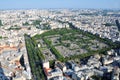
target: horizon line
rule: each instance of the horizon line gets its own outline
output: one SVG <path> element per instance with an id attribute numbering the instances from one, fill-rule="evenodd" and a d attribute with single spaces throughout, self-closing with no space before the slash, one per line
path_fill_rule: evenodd
<path id="1" fill-rule="evenodd" d="M 42 9 L 40 10 L 45 9 L 91 9 L 100 10 L 98 9 L 105 10 L 120 10 L 120 8 L 11 8 L 1 9 L 0 7 L 0 10 L 28 10 L 37 9 L 35 10 L 40 9 L 38 10 Z"/>

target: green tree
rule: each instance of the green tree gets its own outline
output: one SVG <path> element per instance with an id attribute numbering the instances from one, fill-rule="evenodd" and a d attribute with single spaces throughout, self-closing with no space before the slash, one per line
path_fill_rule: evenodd
<path id="1" fill-rule="evenodd" d="M 2 36 L 0 36 L 0 39 L 2 39 Z"/>
<path id="2" fill-rule="evenodd" d="M 2 26 L 2 21 L 0 19 L 0 26 Z"/>
<path id="3" fill-rule="evenodd" d="M 23 26 L 28 26 L 29 24 L 30 23 L 27 22 L 23 23 Z"/>

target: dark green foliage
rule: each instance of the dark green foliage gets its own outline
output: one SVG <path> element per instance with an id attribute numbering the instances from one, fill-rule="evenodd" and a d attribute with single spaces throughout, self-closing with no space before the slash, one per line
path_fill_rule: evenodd
<path id="1" fill-rule="evenodd" d="M 40 25 L 41 20 L 40 22 L 40 20 L 35 20 L 34 22 L 33 20 L 33 25 L 36 25 L 34 26 L 39 25 Z"/>
<path id="2" fill-rule="evenodd" d="M 103 80 L 102 77 L 94 75 L 91 77 L 95 80 Z"/>
<path id="3" fill-rule="evenodd" d="M 0 22 L 0 26 L 2 26 L 3 25 L 1 19 Z"/>
<path id="4" fill-rule="evenodd" d="M 2 36 L 0 36 L 0 39 L 2 39 Z"/>
<path id="5" fill-rule="evenodd" d="M 29 24 L 30 23 L 27 22 L 23 23 L 23 26 L 28 26 Z"/>
<path id="6" fill-rule="evenodd" d="M 116 26 L 116 24 L 109 23 L 107 23 L 103 25 L 107 26 Z"/>
<path id="7" fill-rule="evenodd" d="M 119 20 L 115 20 L 116 24 L 117 28 L 118 26 L 118 31 L 120 31 L 120 25 Z"/>
<path id="8" fill-rule="evenodd" d="M 17 26 L 16 24 L 15 26 L 11 26 L 8 30 L 20 30 L 22 28 L 18 27 Z"/>
<path id="9" fill-rule="evenodd" d="M 43 55 L 37 46 L 37 45 L 34 39 L 29 36 L 25 34 L 25 39 L 26 47 L 28 55 L 30 65 L 33 77 L 33 79 L 41 80 L 45 80 L 45 75 L 44 77 L 43 71 L 42 64 L 41 66 L 42 60 L 44 60 L 45 59 Z"/>
<path id="10" fill-rule="evenodd" d="M 40 39 L 41 37 L 53 35 L 57 35 L 58 34 L 63 35 L 69 32 L 74 32 L 74 30 L 64 28 L 62 29 L 54 29 L 46 32 L 40 35 L 35 35 L 34 38 L 36 39 Z"/>
<path id="11" fill-rule="evenodd" d="M 43 39 L 45 42 L 49 47 L 51 51 L 56 57 L 58 60 L 63 61 L 64 61 L 64 58 L 59 52 L 51 43 L 51 41 L 47 40 L 49 39 L 44 38 Z"/>
<path id="12" fill-rule="evenodd" d="M 55 60 L 50 60 L 49 63 L 50 63 L 50 67 L 53 68 L 54 68 Z"/>
<path id="13" fill-rule="evenodd" d="M 48 46 L 52 52 L 57 58 L 59 60 L 63 61 L 67 61 L 71 59 L 81 58 L 80 59 L 96 54 L 105 54 L 106 52 L 107 51 L 113 48 L 117 48 L 120 47 L 120 42 L 119 44 L 117 43 L 113 43 L 112 40 L 110 40 L 106 38 L 102 39 L 104 38 L 101 38 L 97 35 L 93 35 L 92 33 L 88 32 L 75 28 L 73 24 L 71 23 L 69 23 L 69 24 L 71 28 L 69 29 L 65 28 L 59 29 L 54 29 L 46 32 L 40 35 L 33 36 L 35 37 L 33 38 L 38 39 L 43 38 L 44 41 L 45 41 Z M 74 36 L 75 33 L 80 34 L 84 34 L 84 36 L 91 37 L 89 38 L 94 40 L 95 39 L 108 45 L 108 47 L 95 51 L 91 51 L 87 46 L 88 45 L 85 45 L 82 47 L 88 50 L 88 53 L 84 53 L 77 55 L 73 55 L 69 57 L 64 58 L 62 57 L 61 56 L 61 55 L 55 48 L 51 43 L 51 41 L 50 41 L 46 38 L 43 37 L 46 37 L 52 35 L 59 35 L 63 36 L 59 38 L 59 42 L 62 44 L 63 44 L 63 46 L 69 47 L 71 45 L 67 44 L 64 44 L 61 42 L 63 40 L 68 40 L 73 41 L 77 38 Z M 83 43 L 89 42 L 88 41 L 88 40 L 78 39 Z M 68 35 L 65 34 L 68 33 L 66 34 L 70 33 L 72 34 L 68 36 Z"/>

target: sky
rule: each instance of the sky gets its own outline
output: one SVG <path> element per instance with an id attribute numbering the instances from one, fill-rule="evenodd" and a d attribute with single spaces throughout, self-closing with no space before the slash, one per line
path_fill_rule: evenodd
<path id="1" fill-rule="evenodd" d="M 0 0 L 0 9 L 29 9 L 34 8 L 32 9 L 36 8 L 40 9 L 47 8 L 95 8 L 110 9 L 120 9 L 120 0 Z"/>

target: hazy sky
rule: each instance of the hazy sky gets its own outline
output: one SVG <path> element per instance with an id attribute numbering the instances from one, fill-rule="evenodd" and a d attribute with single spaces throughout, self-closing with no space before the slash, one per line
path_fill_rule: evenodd
<path id="1" fill-rule="evenodd" d="M 110 8 L 108 9 L 113 8 L 111 9 L 117 8 L 117 9 L 119 8 L 120 10 L 120 0 L 0 0 L 0 9 L 21 9 L 36 8 Z"/>

